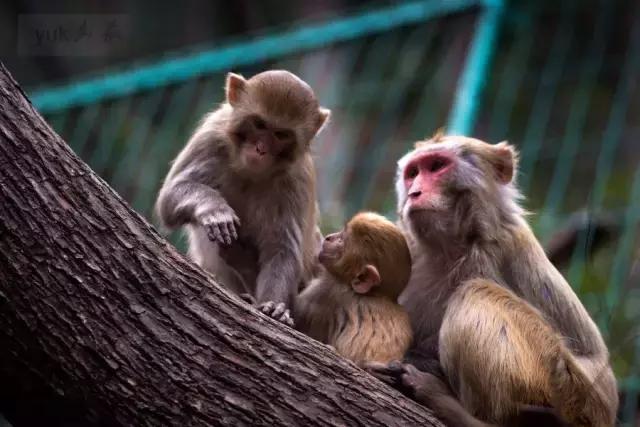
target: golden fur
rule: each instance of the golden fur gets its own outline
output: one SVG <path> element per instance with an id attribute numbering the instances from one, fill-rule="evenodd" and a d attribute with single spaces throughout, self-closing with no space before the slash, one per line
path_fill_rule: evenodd
<path id="1" fill-rule="evenodd" d="M 408 315 L 397 302 L 397 298 L 407 284 L 411 268 L 411 259 L 407 244 L 400 230 L 392 223 L 379 215 L 371 213 L 360 213 L 348 222 L 343 232 L 344 246 L 340 259 L 332 259 L 323 263 L 325 268 L 296 299 L 294 318 L 299 329 L 314 338 L 334 347 L 338 353 L 360 365 L 370 362 L 386 363 L 403 357 L 412 339 L 411 328 Z M 374 265 L 380 274 L 380 284 L 364 294 L 354 292 L 351 284 L 365 265 Z"/>

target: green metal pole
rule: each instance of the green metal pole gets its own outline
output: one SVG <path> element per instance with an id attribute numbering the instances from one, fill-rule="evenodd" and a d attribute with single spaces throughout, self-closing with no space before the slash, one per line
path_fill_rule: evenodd
<path id="1" fill-rule="evenodd" d="M 473 130 L 476 121 L 482 93 L 489 76 L 489 67 L 497 46 L 496 41 L 501 20 L 505 7 L 503 0 L 484 0 L 484 9 L 480 18 L 476 32 L 472 41 L 471 48 L 458 87 L 447 127 L 447 134 L 469 135 Z"/>

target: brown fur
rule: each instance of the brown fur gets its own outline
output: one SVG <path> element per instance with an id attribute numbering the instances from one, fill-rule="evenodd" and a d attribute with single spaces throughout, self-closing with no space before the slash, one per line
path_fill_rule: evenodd
<path id="1" fill-rule="evenodd" d="M 404 369 L 403 381 L 412 387 L 418 398 L 440 409 L 445 420 L 454 425 L 482 425 L 486 422 L 505 424 L 526 404 L 554 406 L 561 419 L 571 425 L 588 426 L 613 426 L 618 403 L 615 379 L 608 362 L 608 351 L 597 328 L 571 288 L 547 258 L 524 218 L 524 213 L 517 203 L 519 195 L 513 183 L 517 157 L 514 149 L 505 143 L 493 145 L 469 138 L 448 136 L 421 144 L 399 162 L 398 188 L 400 221 L 410 243 L 414 263 L 411 281 L 399 300 L 409 313 L 416 338 L 407 362 L 421 364 L 434 336 L 438 337 L 438 356 L 448 384 L 438 390 L 452 389 L 449 394 L 430 391 L 438 380 L 433 375 L 410 368 Z M 432 187 L 423 189 L 426 195 L 417 195 L 412 179 L 404 170 L 434 153 L 445 155 L 452 159 L 452 168 L 441 175 Z M 414 192 L 414 201 L 406 194 L 409 183 Z"/>
<path id="2" fill-rule="evenodd" d="M 290 323 L 284 308 L 290 306 L 300 283 L 310 279 L 318 246 L 316 187 L 315 171 L 309 148 L 311 140 L 329 117 L 329 111 L 320 107 L 311 88 L 297 77 L 287 71 L 266 71 L 247 80 L 235 74 L 227 75 L 227 102 L 206 116 L 185 147 L 175 160 L 159 194 L 156 206 L 158 216 L 163 224 L 170 228 L 185 226 L 189 235 L 189 254 L 195 262 L 218 277 L 220 282 L 235 292 L 252 294 L 267 314 L 275 313 Z M 257 155 L 258 146 L 264 148 L 265 154 Z M 257 146 L 261 140 L 266 145 Z"/>
<path id="3" fill-rule="evenodd" d="M 412 336 L 408 315 L 396 301 L 406 284 L 410 274 L 411 260 L 406 241 L 398 228 L 383 217 L 372 213 L 361 213 L 354 217 L 339 234 L 344 243 L 337 248 L 325 243 L 320 259 L 325 268 L 296 299 L 294 318 L 299 329 L 310 336 L 335 348 L 337 352 L 356 363 L 377 362 L 385 363 L 403 357 L 410 344 Z M 351 285 L 366 265 L 373 265 L 380 274 L 380 283 L 365 293 L 357 293 Z"/>

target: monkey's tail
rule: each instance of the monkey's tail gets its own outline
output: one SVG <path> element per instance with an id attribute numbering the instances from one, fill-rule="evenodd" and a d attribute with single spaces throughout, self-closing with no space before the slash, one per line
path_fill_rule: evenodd
<path id="1" fill-rule="evenodd" d="M 608 427 L 614 425 L 617 404 L 612 404 L 614 397 L 608 396 L 606 383 L 610 374 L 610 368 L 606 360 L 599 364 L 590 360 L 587 367 L 575 356 L 563 344 L 552 367 L 551 382 L 553 404 L 562 419 L 570 426 Z M 589 368 L 593 368 L 594 375 L 588 375 Z M 614 399 L 617 403 L 617 393 Z"/>

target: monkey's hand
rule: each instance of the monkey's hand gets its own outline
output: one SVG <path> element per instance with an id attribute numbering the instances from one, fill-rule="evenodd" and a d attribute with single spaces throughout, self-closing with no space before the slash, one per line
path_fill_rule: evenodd
<path id="1" fill-rule="evenodd" d="M 284 303 L 276 303 L 272 301 L 269 301 L 258 305 L 258 309 L 262 312 L 268 316 L 285 324 L 290 327 L 294 328 L 294 322 L 289 310 Z"/>
<path id="2" fill-rule="evenodd" d="M 367 362 L 363 364 L 363 369 L 381 381 L 396 389 L 400 389 L 401 383 L 401 375 L 404 373 L 403 368 L 403 364 L 399 361 L 393 361 L 387 364 L 378 362 Z"/>
<path id="3" fill-rule="evenodd" d="M 401 381 L 406 393 L 417 401 L 429 406 L 433 405 L 433 399 L 442 396 L 449 396 L 452 394 L 447 384 L 435 375 L 418 370 L 415 366 L 409 364 L 402 365 L 403 373 L 401 376 Z"/>
<path id="4" fill-rule="evenodd" d="M 239 219 L 231 207 L 225 204 L 222 206 L 217 206 L 214 210 L 206 212 L 198 216 L 198 223 L 205 229 L 210 240 L 219 243 L 229 245 L 238 238 L 237 229 L 240 225 Z"/>
<path id="5" fill-rule="evenodd" d="M 364 366 L 365 370 L 381 381 L 411 397 L 419 401 L 428 397 L 428 396 L 422 396 L 429 392 L 429 396 L 437 394 L 449 394 L 449 388 L 438 376 L 431 373 L 421 371 L 411 364 L 406 364 L 399 361 L 393 361 L 388 364 L 376 362 L 369 362 Z"/>

